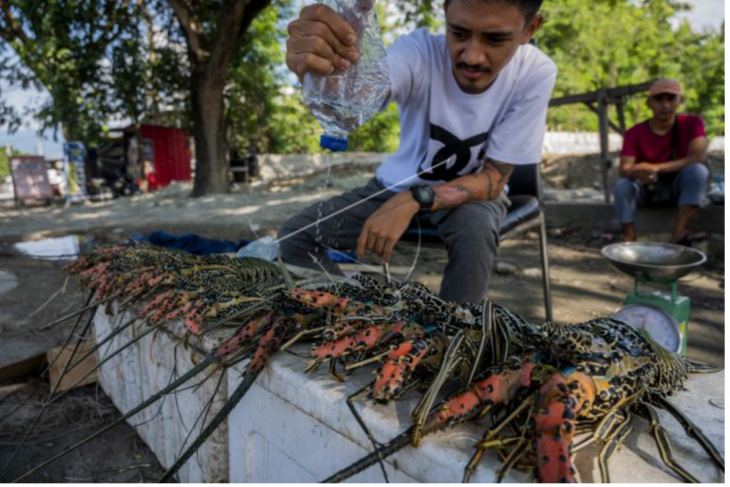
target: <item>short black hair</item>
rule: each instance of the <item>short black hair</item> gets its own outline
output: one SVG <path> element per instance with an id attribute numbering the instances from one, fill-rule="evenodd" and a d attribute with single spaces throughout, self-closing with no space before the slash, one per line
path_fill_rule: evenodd
<path id="1" fill-rule="evenodd" d="M 541 7 L 543 0 L 482 0 L 485 1 L 499 1 L 517 7 L 524 17 L 527 23 L 531 22 L 532 20 L 537 14 Z M 445 10 L 447 10 L 452 0 L 444 0 Z"/>

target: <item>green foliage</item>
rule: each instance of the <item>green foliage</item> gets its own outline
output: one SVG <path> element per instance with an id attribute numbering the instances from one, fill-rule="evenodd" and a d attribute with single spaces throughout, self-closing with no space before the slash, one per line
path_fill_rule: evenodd
<path id="1" fill-rule="evenodd" d="M 683 111 L 704 116 L 710 136 L 724 134 L 724 31 L 693 32 L 685 21 L 675 27 L 670 21 L 677 13 L 688 8 L 687 4 L 673 0 L 596 0 L 592 2 L 581 0 L 549 0 L 544 3 L 543 12 L 547 21 L 537 36 L 539 47 L 554 59 L 560 71 L 553 97 L 582 93 L 598 89 L 645 82 L 661 77 L 675 77 L 683 84 L 686 102 Z M 392 39 L 395 32 L 406 32 L 423 25 L 432 30 L 440 29 L 443 22 L 443 2 L 439 0 L 428 1 L 398 0 L 396 6 L 401 15 L 395 17 L 386 15 L 386 10 L 379 3 L 379 14 L 385 39 Z M 350 136 L 351 150 L 393 151 L 398 148 L 398 109 L 393 105 L 385 112 L 380 114 Z M 598 131 L 598 117 L 583 105 L 577 104 L 550 109 L 547 123 L 551 130 L 580 131 Z M 292 110 L 295 120 L 300 120 L 302 148 L 315 148 L 318 128 L 295 95 L 288 100 L 287 110 Z M 649 117 L 650 113 L 645 103 L 646 95 L 642 93 L 630 99 L 626 109 L 627 124 L 632 125 Z M 286 115 L 279 113 L 274 117 L 284 122 L 275 128 L 286 134 L 290 127 Z"/>
<path id="2" fill-rule="evenodd" d="M 0 146 L 0 183 L 4 182 L 4 178 L 10 174 L 9 158 L 5 149 L 5 147 Z"/>
<path id="3" fill-rule="evenodd" d="M 396 104 L 392 103 L 385 111 L 377 115 L 362 127 L 350 135 L 349 142 L 349 150 L 357 151 L 376 152 L 384 152 L 388 153 L 397 151 L 399 144 L 399 112 Z"/>
<path id="4" fill-rule="evenodd" d="M 113 53 L 134 42 L 138 35 L 137 22 L 140 2 L 112 0 L 9 0 L 4 2 L 0 19 L 0 74 L 12 88 L 31 86 L 49 92 L 50 100 L 33 115 L 46 128 L 56 129 L 60 124 L 67 140 L 83 140 L 88 143 L 97 140 L 101 134 L 103 122 L 119 112 L 120 102 L 115 96 L 114 83 L 109 62 L 120 58 Z M 5 104 L 1 110 L 2 122 L 8 124 L 11 129 L 17 128 L 21 114 L 16 113 Z M 137 74 L 128 69 L 131 77 Z"/>
<path id="5" fill-rule="evenodd" d="M 646 0 L 642 2 L 611 0 L 596 0 L 589 2 L 578 0 L 551 0 L 544 3 L 545 24 L 537 36 L 540 47 L 555 61 L 560 69 L 553 97 L 575 94 L 598 89 L 645 82 L 662 77 L 676 78 L 681 82 L 686 93 L 685 111 L 704 116 L 711 134 L 715 135 L 724 133 L 724 45 L 724 32 L 695 33 L 686 22 L 674 28 L 669 20 L 679 11 L 686 9 L 686 5 L 675 1 L 661 0 Z M 570 105 L 549 110 L 548 123 L 551 129 L 596 131 L 598 123 L 596 116 L 582 105 Z M 627 124 L 631 125 L 650 117 L 650 113 L 645 105 L 646 94 L 640 94 L 630 101 L 627 112 Z"/>
<path id="6" fill-rule="evenodd" d="M 51 100 L 33 115 L 46 127 L 62 126 L 66 137 L 92 144 L 98 140 L 111 120 L 125 119 L 192 128 L 191 61 L 185 38 L 167 0 L 130 2 L 122 0 L 10 0 L 0 14 L 0 74 L 11 89 L 33 87 L 48 91 Z M 710 135 L 724 134 L 724 31 L 693 32 L 687 23 L 672 24 L 673 17 L 688 5 L 674 0 L 549 0 L 544 3 L 545 24 L 537 36 L 540 48 L 553 58 L 560 69 L 554 97 L 668 77 L 678 78 L 686 91 L 684 111 L 704 116 Z M 321 129 L 301 100 L 300 90 L 284 64 L 287 19 L 293 20 L 302 4 L 297 0 L 279 0 L 272 8 L 262 10 L 243 37 L 226 73 L 224 93 L 228 146 L 242 153 L 249 151 L 281 153 L 318 152 Z M 443 25 L 443 0 L 400 0 L 376 4 L 385 40 L 421 26 L 437 32 Z M 392 152 L 398 148 L 398 108 L 393 105 L 351 135 L 350 149 Z M 582 104 L 550 109 L 547 120 L 551 130 L 597 130 L 597 117 Z M 203 2 L 197 12 L 204 30 L 214 29 L 223 2 Z M 630 99 L 626 112 L 628 125 L 650 117 L 643 94 Z M 15 127 L 21 116 L 0 99 L 0 123 Z"/>
<path id="7" fill-rule="evenodd" d="M 318 145 L 318 124 L 311 114 L 301 103 L 299 93 L 288 86 L 289 76 L 284 67 L 284 52 L 282 44 L 286 34 L 285 26 L 278 19 L 291 14 L 288 3 L 280 5 L 279 9 L 265 9 L 254 21 L 242 41 L 241 54 L 234 60 L 229 72 L 226 92 L 226 117 L 229 133 L 229 146 L 240 153 L 254 151 L 260 153 L 312 152 Z"/>
<path id="8" fill-rule="evenodd" d="M 402 26 L 413 28 L 427 27 L 431 31 L 434 31 L 441 27 L 443 23 L 442 16 L 444 5 L 443 0 L 422 0 L 418 1 L 410 0 L 397 0 L 395 3 L 399 11 L 404 13 L 398 23 Z"/>

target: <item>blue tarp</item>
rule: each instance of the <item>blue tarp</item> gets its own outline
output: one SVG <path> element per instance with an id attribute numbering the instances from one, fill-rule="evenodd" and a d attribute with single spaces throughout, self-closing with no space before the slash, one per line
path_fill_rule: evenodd
<path id="1" fill-rule="evenodd" d="M 220 253 L 234 253 L 240 248 L 248 244 L 249 240 L 243 240 L 237 244 L 230 241 L 209 239 L 192 233 L 185 234 L 177 236 L 169 234 L 163 231 L 157 231 L 146 236 L 139 234 L 132 237 L 137 241 L 146 241 L 153 245 L 181 250 L 188 252 L 195 255 L 204 255 Z"/>

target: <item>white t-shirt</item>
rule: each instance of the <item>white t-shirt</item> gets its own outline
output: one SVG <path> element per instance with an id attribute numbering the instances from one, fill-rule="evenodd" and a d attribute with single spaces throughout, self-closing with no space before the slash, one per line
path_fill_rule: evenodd
<path id="1" fill-rule="evenodd" d="M 486 158 L 517 165 L 540 163 L 548 104 L 556 80 L 557 68 L 550 58 L 532 45 L 521 46 L 487 91 L 474 95 L 464 93 L 458 86 L 454 77 L 444 35 L 431 35 L 423 28 L 400 38 L 387 51 L 392 84 L 390 101 L 396 101 L 400 109 L 400 146 L 396 154 L 389 156 L 378 169 L 376 175 L 380 182 L 396 191 L 401 191 L 415 185 L 438 185 L 464 175 L 478 173 L 482 168 Z M 448 161 L 435 168 L 431 168 L 444 161 Z"/>

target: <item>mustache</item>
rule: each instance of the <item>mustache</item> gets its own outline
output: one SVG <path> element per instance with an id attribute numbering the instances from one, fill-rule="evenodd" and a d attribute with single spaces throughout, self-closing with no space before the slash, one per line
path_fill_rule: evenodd
<path id="1" fill-rule="evenodd" d="M 461 62 L 461 61 L 456 63 L 456 68 L 459 69 L 469 69 L 473 71 L 478 71 L 484 73 L 490 73 L 491 69 L 490 68 L 478 65 L 470 65 L 464 62 Z"/>

